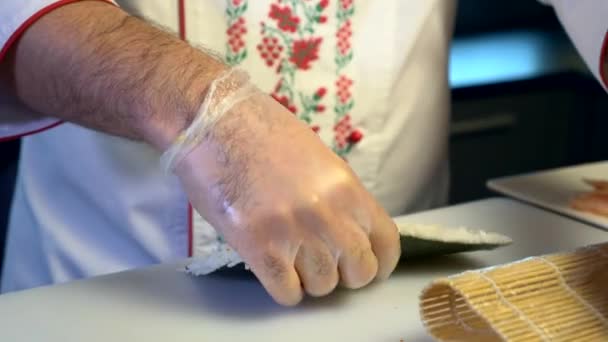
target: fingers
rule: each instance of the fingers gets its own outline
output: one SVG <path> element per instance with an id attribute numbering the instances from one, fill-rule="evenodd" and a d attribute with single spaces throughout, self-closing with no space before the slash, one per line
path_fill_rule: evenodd
<path id="1" fill-rule="evenodd" d="M 353 289 L 363 287 L 377 277 L 387 278 L 393 270 L 398 260 L 400 252 L 398 233 L 391 219 L 380 218 L 378 226 L 374 226 L 372 233 L 369 237 L 362 227 L 352 220 L 348 220 L 338 223 L 327 222 L 328 228 L 320 228 L 326 232 L 334 232 L 329 234 L 329 244 L 317 239 L 313 241 L 308 240 L 301 246 L 296 259 L 295 266 L 305 292 L 313 296 L 320 296 L 330 293 L 339 282 L 345 287 Z M 382 273 L 379 273 L 381 265 Z"/>
<path id="2" fill-rule="evenodd" d="M 306 244 L 301 246 L 295 261 L 295 267 L 299 275 L 303 287 L 306 293 L 312 296 L 323 296 L 332 292 L 337 285 L 339 280 L 339 274 L 337 268 L 337 261 L 328 248 L 323 242 L 317 239 L 317 240 L 310 241 Z"/>
<path id="3" fill-rule="evenodd" d="M 339 276 L 340 283 L 347 288 L 359 288 L 367 284 L 375 278 L 377 270 L 377 261 L 372 249 L 366 228 L 359 224 L 352 215 L 340 215 L 326 207 L 317 206 L 312 210 L 304 211 L 299 213 L 297 221 L 309 228 L 306 230 L 317 236 L 317 241 L 313 245 L 325 245 L 327 251 L 333 260 L 338 259 L 336 272 Z M 311 246 L 307 241 L 302 247 Z M 311 260 L 309 264 L 316 265 L 315 261 Z M 372 217 L 371 213 L 367 213 L 366 217 Z"/>
<path id="4" fill-rule="evenodd" d="M 243 256 L 267 291 L 278 304 L 289 306 L 295 305 L 301 301 L 305 293 L 312 296 L 323 296 L 332 292 L 338 283 L 347 288 L 356 289 L 365 286 L 376 278 L 385 279 L 392 273 L 400 257 L 400 245 L 398 229 L 387 213 L 372 199 L 361 207 L 371 208 L 359 218 L 346 214 L 333 212 L 326 206 L 318 206 L 296 211 L 295 214 L 281 214 L 271 215 L 271 219 L 258 222 L 257 226 L 245 240 L 248 247 L 241 250 L 254 251 Z M 264 231 L 264 234 L 254 234 L 253 231 Z"/>
<path id="5" fill-rule="evenodd" d="M 289 257 L 283 251 L 271 250 L 261 253 L 251 259 L 250 264 L 253 272 L 273 299 L 278 303 L 285 306 L 293 306 L 299 303 L 302 299 L 304 294 L 301 286 L 300 279 Z"/>
<path id="6" fill-rule="evenodd" d="M 387 279 L 394 270 L 400 258 L 401 252 L 400 238 L 397 226 L 387 213 L 378 205 L 373 225 L 369 237 L 373 251 L 378 261 L 378 266 L 377 279 Z"/>
<path id="7" fill-rule="evenodd" d="M 375 278 L 378 268 L 378 262 L 371 245 L 369 238 L 362 228 L 353 221 L 347 221 L 342 228 L 341 234 L 337 243 L 341 251 L 338 264 L 341 282 L 342 285 L 348 288 L 355 289 L 365 286 Z"/>
<path id="8" fill-rule="evenodd" d="M 302 300 L 304 293 L 314 296 L 323 296 L 332 292 L 339 283 L 348 288 L 355 289 L 365 286 L 375 278 L 378 270 L 378 262 L 371 245 L 370 240 L 365 231 L 351 219 L 346 223 L 334 224 L 329 228 L 320 228 L 321 230 L 334 232 L 330 239 L 335 241 L 327 241 L 311 236 L 303 241 L 297 250 L 296 258 L 290 257 L 292 248 L 268 248 L 264 251 L 248 258 L 253 271 L 264 287 L 277 303 L 287 306 L 295 305 Z"/>

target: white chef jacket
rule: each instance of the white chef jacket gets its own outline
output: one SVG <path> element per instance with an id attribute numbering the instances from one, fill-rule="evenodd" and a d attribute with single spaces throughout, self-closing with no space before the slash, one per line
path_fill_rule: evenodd
<path id="1" fill-rule="evenodd" d="M 445 204 L 447 185 L 447 166 L 446 162 L 449 95 L 447 77 L 447 59 L 455 2 L 444 0 L 415 1 L 391 0 L 379 1 L 361 0 L 304 1 L 295 9 L 276 0 L 126 0 L 117 2 L 121 7 L 180 33 L 187 40 L 224 53 L 227 61 L 250 71 L 253 81 L 310 124 L 324 142 L 347 160 L 366 186 L 393 215 Z M 175 259 L 199 252 L 214 239 L 208 225 L 192 211 L 175 177 L 163 175 L 158 164 L 159 154 L 147 145 L 107 135 L 69 124 L 63 124 L 44 132 L 24 138 L 15 196 L 11 214 L 2 285 L 3 292 L 117 271 Z M 53 6 L 59 6 L 71 1 L 25 0 L 0 5 L 0 38 L 3 54 L 25 28 Z M 4 96 L 0 103 L 0 132 L 9 137 L 58 124 L 53 118 L 37 119 L 14 100 Z M 282 59 L 297 75 L 292 79 L 276 68 Z M 310 53 L 293 57 L 286 53 L 290 49 L 308 48 Z M 316 12 L 312 18 L 303 15 L 304 5 Z M 295 21 L 303 30 L 294 30 Z M 598 45 L 604 37 L 595 36 Z"/>

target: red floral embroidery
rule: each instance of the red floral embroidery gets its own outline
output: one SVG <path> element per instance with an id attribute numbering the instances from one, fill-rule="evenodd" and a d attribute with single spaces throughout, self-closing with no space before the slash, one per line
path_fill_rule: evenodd
<path id="1" fill-rule="evenodd" d="M 245 41 L 247 30 L 246 26 L 247 26 L 244 16 L 248 6 L 247 0 L 229 0 L 227 3 L 226 12 L 228 28 L 226 32 L 227 34 L 226 53 L 225 57 L 226 61 L 229 65 L 237 65 L 243 61 L 247 56 L 247 49 Z"/>
<path id="2" fill-rule="evenodd" d="M 317 11 L 319 12 L 322 12 L 328 6 L 329 2 L 329 0 L 322 0 L 318 3 L 317 7 Z M 314 18 L 319 23 L 326 23 L 327 21 L 327 16 L 323 15 L 320 15 Z"/>
<path id="3" fill-rule="evenodd" d="M 340 103 L 344 104 L 348 103 L 346 102 L 351 99 L 351 95 L 350 88 L 353 83 L 353 81 L 344 75 L 341 75 L 336 83 L 337 91 L 337 95 L 340 102 Z"/>
<path id="4" fill-rule="evenodd" d="M 315 61 L 319 59 L 319 52 L 322 42 L 322 38 L 315 36 L 315 28 L 328 20 L 323 11 L 329 6 L 329 0 L 321 0 L 314 4 L 309 4 L 310 0 L 304 1 L 294 0 L 290 1 L 277 0 L 271 5 L 269 15 L 271 22 L 261 22 L 262 41 L 257 46 L 260 55 L 268 67 L 273 67 L 280 76 L 272 94 L 275 99 L 289 110 L 293 112 L 302 120 L 309 124 L 313 123 L 313 114 L 318 114 L 326 111 L 326 106 L 320 103 L 328 90 L 323 87 L 318 88 L 316 92 L 311 95 L 297 90 L 295 86 L 298 71 L 309 70 Z M 317 125 L 316 132 L 321 128 Z M 299 18 L 297 13 L 302 14 Z"/>
<path id="5" fill-rule="evenodd" d="M 269 15 L 270 18 L 277 20 L 279 29 L 288 32 L 296 32 L 297 29 L 300 22 L 300 18 L 292 14 L 292 9 L 288 6 L 282 7 L 276 4 L 272 4 L 271 9 Z"/>
<path id="6" fill-rule="evenodd" d="M 258 44 L 257 48 L 263 60 L 265 60 L 267 66 L 273 66 L 276 61 L 278 61 L 281 57 L 282 52 L 284 48 L 280 45 L 279 40 L 275 37 L 271 37 L 267 36 L 262 39 L 262 43 Z"/>
<path id="7" fill-rule="evenodd" d="M 257 48 L 262 59 L 268 67 L 273 67 L 280 77 L 273 91 L 272 96 L 285 107 L 296 114 L 298 118 L 311 125 L 311 129 L 318 133 L 322 127 L 313 124 L 315 115 L 324 113 L 327 109 L 325 96 L 329 90 L 325 87 L 318 87 L 314 93 L 306 93 L 295 88 L 298 72 L 310 70 L 318 59 L 323 40 L 316 32 L 317 28 L 328 21 L 327 10 L 331 0 L 276 0 L 271 4 L 268 16 L 271 20 L 261 23 L 261 34 L 263 38 Z"/>
<path id="8" fill-rule="evenodd" d="M 293 63 L 300 69 L 305 70 L 309 70 L 311 62 L 318 59 L 318 54 L 320 45 L 322 41 L 321 37 L 313 38 L 305 39 L 294 41 L 292 48 L 292 54 L 288 60 Z"/>
<path id="9" fill-rule="evenodd" d="M 351 47 L 350 42 L 350 38 L 352 35 L 351 23 L 349 19 L 341 25 L 336 35 L 338 43 L 337 44 L 339 51 L 341 55 L 345 55 L 349 52 Z"/>
<path id="10" fill-rule="evenodd" d="M 227 29 L 228 39 L 228 43 L 230 46 L 233 53 L 237 53 L 243 48 L 245 44 L 243 38 L 243 37 L 247 32 L 245 25 L 245 21 L 241 16 Z"/>
<path id="11" fill-rule="evenodd" d="M 358 130 L 355 130 L 351 132 L 351 133 L 348 137 L 348 142 L 352 144 L 355 144 L 359 142 L 363 137 L 363 133 Z"/>
<path id="12" fill-rule="evenodd" d="M 341 7 L 345 10 L 350 8 L 352 6 L 353 2 L 353 0 L 340 0 Z"/>
<path id="13" fill-rule="evenodd" d="M 343 72 L 345 67 L 350 64 L 353 57 L 353 53 L 351 47 L 352 30 L 351 19 L 354 13 L 353 0 L 341 0 L 337 10 L 336 53 L 335 61 L 337 69 L 338 78 L 336 82 L 336 92 L 335 99 L 336 101 L 334 109 L 337 115 L 336 120 L 334 140 L 334 144 L 333 148 L 336 153 L 344 158 L 351 151 L 353 147 L 363 139 L 363 134 L 359 128 L 352 127 L 350 120 L 350 113 L 354 106 L 351 88 L 354 81 Z"/>
<path id="14" fill-rule="evenodd" d="M 320 99 L 324 97 L 327 91 L 328 90 L 324 87 L 322 87 L 318 89 L 317 90 L 314 95 L 313 94 L 314 99 L 318 101 Z"/>
<path id="15" fill-rule="evenodd" d="M 282 96 L 274 93 L 270 95 L 278 102 L 290 111 L 295 114 L 297 112 L 297 108 L 292 104 L 290 100 L 287 96 Z"/>
<path id="16" fill-rule="evenodd" d="M 359 130 L 353 127 L 351 123 L 351 117 L 347 114 L 338 121 L 334 127 L 336 147 L 341 150 L 348 148 L 362 140 L 364 134 Z"/>

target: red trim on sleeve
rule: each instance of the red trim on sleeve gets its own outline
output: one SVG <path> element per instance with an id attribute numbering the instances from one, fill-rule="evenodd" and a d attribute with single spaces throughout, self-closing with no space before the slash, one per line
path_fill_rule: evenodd
<path id="1" fill-rule="evenodd" d="M 31 25 L 43 16 L 56 9 L 64 5 L 74 2 L 79 0 L 61 0 L 44 7 L 30 17 L 19 26 L 13 33 L 5 43 L 0 52 L 0 61 L 4 58 L 10 48 L 21 36 Z"/>
<path id="2" fill-rule="evenodd" d="M 179 0 L 178 3 L 178 10 L 179 30 L 179 35 L 180 39 L 185 40 L 186 38 L 185 17 L 185 0 Z"/>
<path id="3" fill-rule="evenodd" d="M 58 121 L 53 123 L 47 126 L 42 127 L 34 130 L 18 134 L 10 136 L 2 137 L 0 137 L 0 142 L 4 142 L 7 141 L 21 138 L 26 136 L 31 135 L 42 132 L 55 127 L 65 122 L 60 120 Z"/>
<path id="4" fill-rule="evenodd" d="M 80 0 L 61 0 L 44 7 L 36 12 L 25 21 L 15 30 L 4 44 L 0 52 L 0 62 L 2 61 L 10 49 L 29 27 L 42 17 L 52 11 L 65 5 L 75 2 Z M 53 128 L 63 123 L 63 121 L 58 121 L 48 126 L 16 135 L 5 137 L 0 137 L 0 142 L 21 138 L 21 137 L 37 133 Z M 101 0 L 112 4 L 114 4 L 109 0 Z"/>
<path id="5" fill-rule="evenodd" d="M 606 70 L 607 65 L 608 63 L 603 62 L 608 59 L 608 30 L 605 35 L 600 55 L 599 67 L 600 77 L 602 81 L 604 84 L 604 86 L 608 88 L 608 70 Z"/>
<path id="6" fill-rule="evenodd" d="M 180 39 L 184 40 L 186 39 L 185 16 L 185 0 L 178 0 L 178 23 L 179 35 Z M 187 212 L 188 218 L 188 257 L 192 257 L 193 253 L 193 209 L 192 205 L 188 202 L 188 208 Z"/>

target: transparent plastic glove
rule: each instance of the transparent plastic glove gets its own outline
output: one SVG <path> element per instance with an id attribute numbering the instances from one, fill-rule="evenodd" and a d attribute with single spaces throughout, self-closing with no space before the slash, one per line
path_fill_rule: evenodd
<path id="1" fill-rule="evenodd" d="M 179 177 L 193 205 L 205 219 L 217 229 L 250 267 L 272 297 L 280 304 L 293 305 L 299 302 L 305 293 L 315 296 L 327 295 L 340 283 L 347 288 L 358 288 L 367 284 L 375 278 L 388 278 L 400 257 L 399 231 L 389 216 L 364 188 L 347 164 L 324 145 L 314 132 L 274 100 L 251 85 L 244 72 L 232 70 L 219 78 L 210 89 L 200 114 L 201 118 L 182 134 L 163 157 L 164 164 Z"/>

